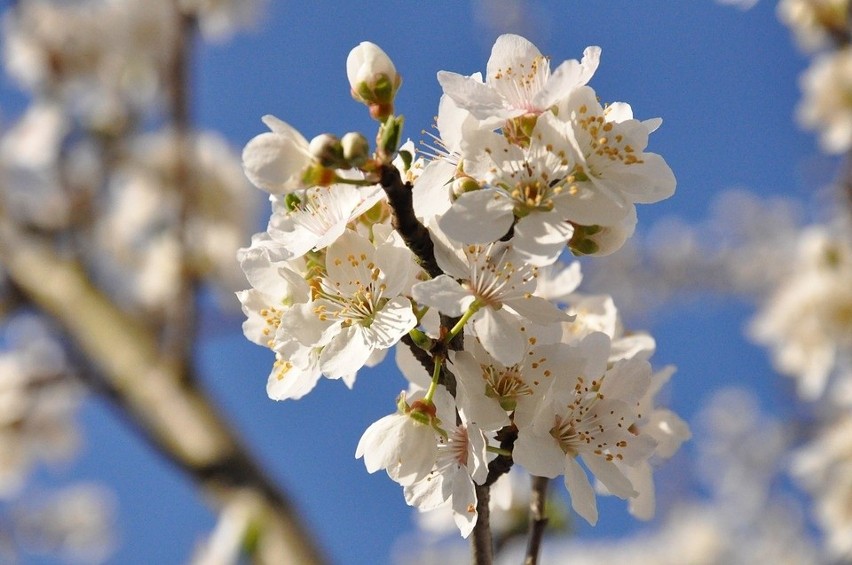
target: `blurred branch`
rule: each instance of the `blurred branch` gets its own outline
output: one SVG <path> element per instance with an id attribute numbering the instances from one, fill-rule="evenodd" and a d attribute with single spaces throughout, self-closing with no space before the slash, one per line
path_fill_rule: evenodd
<path id="1" fill-rule="evenodd" d="M 547 525 L 548 521 L 545 508 L 549 479 L 537 476 L 532 476 L 531 481 L 531 490 L 528 543 L 524 565 L 536 565 L 539 557 L 543 535 Z"/>
<path id="2" fill-rule="evenodd" d="M 475 565 L 490 565 L 493 561 L 493 543 L 490 525 L 490 486 L 484 485 L 475 485 L 477 520 L 472 533 L 471 550 L 472 548 L 472 563 Z"/>
<path id="3" fill-rule="evenodd" d="M 75 340 L 78 347 L 93 361 L 121 402 L 157 447 L 172 461 L 191 476 L 220 508 L 249 492 L 256 496 L 260 510 L 256 521 L 263 526 L 262 543 L 278 563 L 319 563 L 323 561 L 308 532 L 298 520 L 294 509 L 285 495 L 260 469 L 192 379 L 183 378 L 181 365 L 165 359 L 160 355 L 156 341 L 137 321 L 120 310 L 92 285 L 82 267 L 77 263 L 60 256 L 47 246 L 33 242 L 18 232 L 10 222 L 0 216 L 0 260 L 15 284 L 36 305 L 54 317 Z"/>
<path id="4" fill-rule="evenodd" d="M 166 354 L 184 365 L 183 377 L 188 378 L 192 373 L 192 355 L 197 327 L 197 312 L 196 301 L 200 283 L 192 261 L 189 222 L 199 196 L 191 165 L 194 152 L 194 143 L 192 137 L 190 107 L 190 93 L 191 81 L 190 72 L 192 49 L 196 26 L 195 19 L 181 10 L 176 1 L 173 7 L 176 26 L 173 51 L 166 72 L 169 117 L 173 131 L 174 158 L 172 175 L 173 187 L 179 203 L 178 225 L 180 246 L 179 263 L 179 284 L 172 307 L 167 310 L 163 347 Z"/>

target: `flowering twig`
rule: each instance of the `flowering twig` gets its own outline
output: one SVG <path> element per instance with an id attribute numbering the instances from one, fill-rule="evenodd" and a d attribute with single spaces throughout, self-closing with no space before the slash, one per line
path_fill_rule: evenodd
<path id="1" fill-rule="evenodd" d="M 393 165 L 384 165 L 380 171 L 380 182 L 388 198 L 389 203 L 393 211 L 393 218 L 392 225 L 400 234 L 406 244 L 416 256 L 422 268 L 433 278 L 443 274 L 435 259 L 434 252 L 434 246 L 427 229 L 415 216 L 413 207 L 412 186 L 409 182 L 403 183 L 399 172 Z"/>
<path id="2" fill-rule="evenodd" d="M 531 490 L 528 543 L 524 565 L 537 565 L 542 540 L 548 521 L 545 508 L 548 484 L 550 480 L 544 477 L 533 476 L 531 480 Z"/>

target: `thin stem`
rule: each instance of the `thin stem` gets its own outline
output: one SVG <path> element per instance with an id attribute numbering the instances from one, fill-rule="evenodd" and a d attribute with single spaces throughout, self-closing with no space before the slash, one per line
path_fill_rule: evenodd
<path id="1" fill-rule="evenodd" d="M 449 344 L 463 329 L 465 325 L 476 312 L 481 308 L 481 304 L 477 301 L 473 301 L 467 310 L 446 335 L 443 340 L 445 344 Z"/>
<path id="2" fill-rule="evenodd" d="M 424 402 L 431 403 L 440 380 L 442 365 L 443 367 L 443 358 L 439 356 L 435 356 L 434 361 L 434 366 L 430 386 L 424 398 Z"/>
<path id="3" fill-rule="evenodd" d="M 477 520 L 473 530 L 471 540 L 472 562 L 475 565 L 490 565 L 493 561 L 493 543 L 490 525 L 490 486 L 482 485 L 475 485 L 475 491 L 477 502 L 476 508 L 477 514 Z"/>
<path id="4" fill-rule="evenodd" d="M 545 506 L 549 479 L 537 476 L 532 476 L 531 483 L 531 490 L 528 543 L 524 565 L 537 565 L 544 532 L 548 523 Z"/>

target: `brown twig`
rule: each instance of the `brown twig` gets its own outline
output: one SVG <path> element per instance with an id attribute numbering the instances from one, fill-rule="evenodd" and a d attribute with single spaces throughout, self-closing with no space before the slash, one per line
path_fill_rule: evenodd
<path id="1" fill-rule="evenodd" d="M 392 225 L 400 234 L 406 244 L 415 255 L 419 263 L 429 276 L 434 278 L 444 273 L 435 261 L 434 246 L 427 229 L 417 218 L 414 213 L 413 204 L 412 185 L 408 182 L 403 183 L 399 170 L 391 165 L 383 165 L 380 171 L 380 183 L 386 193 L 390 205 L 393 211 Z"/>
<path id="2" fill-rule="evenodd" d="M 471 549 L 472 553 L 472 563 L 475 565 L 490 565 L 493 561 L 493 543 L 490 525 L 490 486 L 482 485 L 475 485 L 475 491 L 477 502 L 476 508 L 477 514 L 477 520 L 472 533 Z"/>
<path id="3" fill-rule="evenodd" d="M 537 565 L 543 536 L 548 522 L 546 515 L 546 503 L 547 489 L 549 482 L 548 478 L 536 476 L 532 476 L 531 483 L 531 494 L 529 518 L 529 528 L 528 541 L 524 565 Z"/>
<path id="4" fill-rule="evenodd" d="M 197 326 L 197 310 L 196 303 L 200 282 L 193 264 L 191 234 L 188 226 L 193 213 L 197 208 L 197 185 L 193 170 L 194 148 L 190 106 L 191 79 L 190 71 L 196 24 L 194 17 L 186 14 L 176 2 L 173 8 L 176 23 L 173 51 L 165 72 L 168 89 L 168 106 L 173 138 L 173 159 L 170 181 L 178 203 L 178 222 L 175 227 L 179 236 L 179 273 L 178 286 L 173 302 L 167 310 L 164 327 L 163 344 L 164 354 L 184 366 L 183 376 L 188 379 L 194 372 L 192 367 L 193 351 Z"/>

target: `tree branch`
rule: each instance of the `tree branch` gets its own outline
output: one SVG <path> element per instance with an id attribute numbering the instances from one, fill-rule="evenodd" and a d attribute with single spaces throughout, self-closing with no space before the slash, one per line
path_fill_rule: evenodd
<path id="1" fill-rule="evenodd" d="M 181 374 L 182 367 L 160 355 L 157 342 L 137 321 L 120 310 L 92 285 L 80 264 L 58 255 L 46 245 L 35 243 L 17 232 L 9 222 L 0 216 L 0 261 L 15 284 L 37 306 L 55 318 L 97 368 L 118 400 L 162 453 L 191 476 L 219 508 L 250 493 L 258 500 L 259 513 L 257 521 L 263 529 L 261 544 L 281 563 L 322 563 L 323 559 L 285 494 L 265 475 L 194 382 Z"/>
<path id="2" fill-rule="evenodd" d="M 399 232 L 407 246 L 414 253 L 423 269 L 433 278 L 443 274 L 435 259 L 434 252 L 434 245 L 430 237 L 428 230 L 417 218 L 414 213 L 413 207 L 412 186 L 410 182 L 403 183 L 398 169 L 391 165 L 383 165 L 380 171 L 380 183 L 386 193 L 390 205 L 393 211 L 392 226 Z"/>
<path id="3" fill-rule="evenodd" d="M 178 286 L 173 302 L 166 311 L 163 340 L 163 354 L 184 365 L 183 377 L 188 378 L 193 374 L 192 357 L 197 325 L 197 311 L 196 302 L 200 281 L 193 262 L 191 235 L 188 226 L 192 215 L 197 207 L 197 184 L 194 171 L 195 151 L 191 124 L 190 95 L 191 81 L 190 70 L 196 22 L 192 16 L 186 14 L 175 1 L 173 8 L 175 23 L 175 38 L 170 60 L 165 70 L 168 89 L 168 103 L 170 123 L 172 128 L 173 159 L 171 165 L 171 187 L 178 201 L 178 220 L 175 228 L 178 232 L 180 245 L 178 258 L 179 274 Z"/>
<path id="4" fill-rule="evenodd" d="M 532 476 L 531 483 L 531 494 L 529 520 L 529 529 L 527 550 L 524 565 L 537 565 L 544 532 L 546 528 L 548 521 L 545 508 L 546 504 L 547 488 L 549 483 L 549 479 L 537 476 Z"/>
<path id="5" fill-rule="evenodd" d="M 475 565 L 490 565 L 493 561 L 493 543 L 490 525 L 490 486 L 484 485 L 475 485 L 477 519 L 472 535 L 471 549 L 472 551 L 472 563 Z"/>

